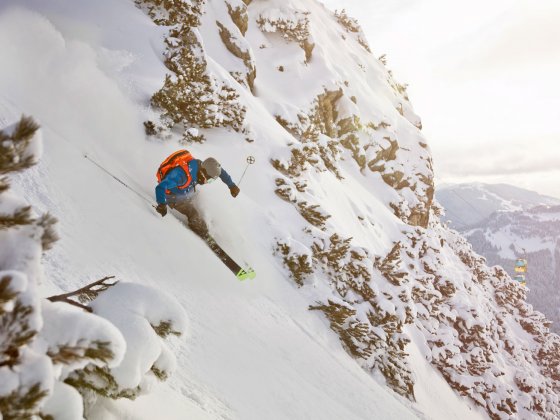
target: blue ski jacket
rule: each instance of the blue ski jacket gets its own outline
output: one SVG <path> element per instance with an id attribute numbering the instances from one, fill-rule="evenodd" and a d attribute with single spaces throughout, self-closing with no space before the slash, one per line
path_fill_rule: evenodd
<path id="1" fill-rule="evenodd" d="M 173 196 L 183 196 L 186 198 L 190 198 L 194 195 L 195 187 L 198 183 L 199 168 L 201 161 L 193 158 L 188 164 L 189 169 L 191 176 L 191 182 L 185 189 L 179 189 L 176 187 L 183 185 L 187 180 L 187 175 L 183 169 L 179 166 L 170 170 L 162 180 L 155 188 L 156 200 L 158 204 L 166 204 L 166 190 L 170 191 Z M 220 175 L 220 179 L 230 188 L 236 185 L 235 184 L 228 173 L 222 168 Z"/>

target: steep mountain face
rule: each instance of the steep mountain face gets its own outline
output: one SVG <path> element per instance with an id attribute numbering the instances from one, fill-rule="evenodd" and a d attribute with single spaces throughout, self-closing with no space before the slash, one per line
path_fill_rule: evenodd
<path id="1" fill-rule="evenodd" d="M 322 292 L 312 293 L 315 303 L 309 309 L 322 311 L 350 353 L 368 369 L 381 372 L 395 391 L 413 400 L 413 373 L 406 359 L 405 346 L 408 341 L 403 332 L 406 320 L 412 321 L 412 307 L 398 308 L 389 301 L 406 292 L 393 290 L 385 297 L 374 283 L 375 274 L 384 271 L 397 286 L 404 276 L 396 267 L 403 251 L 397 232 L 405 226 L 428 227 L 434 190 L 431 160 L 427 144 L 420 132 L 421 125 L 406 96 L 406 89 L 394 81 L 390 71 L 372 55 L 357 23 L 343 12 L 333 14 L 318 3 L 305 1 L 260 1 L 244 3 L 237 1 L 209 1 L 204 13 L 197 7 L 182 11 L 185 17 L 196 15 L 201 25 L 198 29 L 180 24 L 169 33 L 167 58 L 174 62 L 199 50 L 198 63 L 220 63 L 239 84 L 238 90 L 249 102 L 258 101 L 266 110 L 268 123 L 276 127 L 274 134 L 268 130 L 253 138 L 250 107 L 235 105 L 226 109 L 248 108 L 243 124 L 238 120 L 230 127 L 248 136 L 246 140 L 260 142 L 277 135 L 282 144 L 269 147 L 271 170 L 276 195 L 301 216 L 276 235 L 274 249 L 298 287 L 320 282 Z M 150 124 L 161 137 L 167 127 L 177 127 L 178 120 L 189 133 L 193 124 L 197 129 L 205 126 L 198 121 L 186 121 L 171 117 L 167 106 L 160 121 Z M 143 3 L 155 22 L 168 24 L 176 21 L 158 21 L 162 5 L 152 1 Z M 204 42 L 187 44 L 188 52 L 179 52 L 174 40 L 192 36 Z M 154 96 L 152 103 L 161 107 L 158 98 L 163 91 L 179 91 L 180 80 L 168 90 L 169 77 L 163 89 Z M 223 107 L 217 93 L 212 106 Z M 385 232 L 385 226 L 392 226 L 391 233 Z M 408 294 L 405 303 L 412 305 Z"/>
<path id="2" fill-rule="evenodd" d="M 556 332 L 560 332 L 560 296 L 557 285 L 560 280 L 560 265 L 558 256 L 560 252 L 560 200 L 506 185 L 468 185 L 447 186 L 437 193 L 437 198 L 446 210 L 446 216 L 469 241 L 476 252 L 485 257 L 489 265 L 501 265 L 513 278 L 515 259 L 520 258 L 527 259 L 529 267 L 526 276 L 528 290 L 528 301 L 538 310 L 542 312 L 553 322 L 551 329 Z M 484 210 L 482 203 L 488 205 Z M 463 217 L 459 208 L 464 210 Z"/>
<path id="3" fill-rule="evenodd" d="M 292 217 L 275 238 L 274 250 L 291 278 L 314 302 L 308 309 L 322 311 L 348 352 L 367 370 L 380 373 L 394 391 L 414 401 L 415 395 L 414 367 L 408 362 L 407 349 L 414 329 L 422 338 L 417 344 L 455 390 L 486 409 L 491 417 L 558 415 L 560 407 L 552 396 L 558 389 L 558 337 L 547 332 L 548 321 L 524 302 L 526 292 L 498 268 L 489 269 L 464 240 L 440 225 L 438 208 L 433 202 L 433 178 L 430 154 L 418 120 L 406 96 L 406 89 L 394 81 L 389 70 L 372 55 L 357 23 L 342 12 L 334 14 L 315 2 L 293 0 L 289 1 L 209 1 L 197 29 L 181 25 L 171 33 L 172 56 L 176 34 L 198 34 L 200 53 L 207 63 L 219 63 L 237 83 L 240 103 L 258 102 L 284 131 L 250 136 L 253 120 L 250 111 L 230 127 L 248 135 L 246 141 L 264 142 L 273 135 L 281 138 L 281 145 L 268 144 L 276 195 L 302 217 Z M 177 123 L 166 108 L 162 122 L 153 124 L 160 135 Z M 157 2 L 148 2 L 152 18 L 160 15 Z M 195 121 L 182 121 L 185 129 L 204 127 Z"/>
<path id="4" fill-rule="evenodd" d="M 205 282 L 189 302 L 202 313 L 195 323 L 214 328 L 199 328 L 200 338 L 226 335 L 223 324 L 251 339 L 254 346 L 263 346 L 258 339 L 278 324 L 301 325 L 301 313 L 285 322 L 279 308 L 304 304 L 323 324 L 300 335 L 319 337 L 331 328 L 348 354 L 368 373 L 406 399 L 405 406 L 422 405 L 431 385 L 444 378 L 452 389 L 493 419 L 560 417 L 560 338 L 548 330 L 549 322 L 525 302 L 527 292 L 498 267 L 490 268 L 465 239 L 440 221 L 442 209 L 435 201 L 430 151 L 403 85 L 396 82 L 382 61 L 373 55 L 357 22 L 342 12 L 333 13 L 314 0 L 174 0 L 136 0 L 136 15 L 119 2 L 120 12 L 110 16 L 131 16 L 131 25 L 154 34 L 150 47 L 165 68 L 146 74 L 163 76 L 156 82 L 138 70 L 122 85 L 136 108 L 121 106 L 128 112 L 119 120 L 106 117 L 111 129 L 100 133 L 122 132 L 120 137 L 85 134 L 80 146 L 97 152 L 99 161 L 113 168 L 127 167 L 140 191 L 153 191 L 152 173 L 146 175 L 145 162 L 155 165 L 178 143 L 200 155 L 215 154 L 228 169 L 251 153 L 258 163 L 241 186 L 243 213 L 227 208 L 210 193 L 201 196 L 205 216 L 219 239 L 230 239 L 234 249 L 261 256 L 258 292 L 276 292 L 269 302 L 254 305 L 256 298 L 224 284 L 233 297 L 219 302 L 206 298 L 214 282 Z M 100 213 L 106 212 L 107 194 L 130 213 L 107 250 L 100 251 L 107 261 L 131 244 L 121 239 L 134 237 L 140 220 L 151 250 L 135 260 L 134 269 L 174 277 L 178 282 L 165 284 L 185 300 L 198 283 L 172 271 L 169 267 L 185 267 L 184 259 L 196 266 L 205 259 L 203 251 L 158 251 L 174 238 L 186 239 L 169 227 L 164 231 L 172 239 L 161 240 L 161 222 L 137 209 L 146 203 L 123 197 L 121 185 L 98 190 L 94 199 L 80 191 L 78 195 Z M 122 82 L 120 71 L 130 65 L 125 51 L 138 41 L 124 24 L 115 25 L 120 51 L 103 51 L 104 65 L 116 74 L 114 83 Z M 236 356 L 247 364 L 242 373 L 263 377 L 276 362 L 282 365 L 305 350 L 288 346 L 283 336 L 274 343 L 286 351 L 256 367 L 243 357 L 245 348 L 232 338 Z M 301 394 L 290 394 L 291 400 L 281 406 L 277 418 L 311 418 L 290 406 Z M 237 320 L 220 314 L 229 300 L 252 310 Z M 188 362 L 197 354 L 196 348 L 181 361 L 192 369 L 217 353 L 215 348 L 203 348 L 204 357 Z M 67 31 L 73 31 L 75 23 L 58 10 L 50 15 Z M 147 141 L 126 137 L 134 133 L 139 114 L 143 117 Z M 247 397 L 228 386 L 230 378 L 213 386 L 241 400 Z M 80 39 L 93 43 L 104 37 L 94 30 L 79 32 Z M 72 208 L 89 210 L 67 192 L 59 193 Z M 50 156 L 55 174 L 69 150 Z M 335 403 L 326 412 L 359 413 Z M 18 182 L 21 189 L 30 183 L 50 178 L 38 175 Z M 399 419 L 405 409 L 380 407 Z M 50 261 L 50 270 L 59 270 L 64 257 Z M 98 29 L 103 21 L 91 12 L 87 16 Z M 257 404 L 247 418 L 254 418 L 264 409 Z M 215 377 L 224 378 L 213 368 L 214 361 L 206 365 Z M 104 109 L 90 107 L 92 119 Z M 94 213 L 87 216 L 105 229 Z M 97 167 L 82 170 L 93 177 Z M 242 325 L 241 319 L 253 326 L 257 333 Z M 269 306 L 279 311 L 266 318 Z M 317 345 L 317 360 L 326 349 Z M 61 120 L 46 112 L 49 122 Z M 79 123 L 93 130 L 85 117 Z M 263 326 L 253 320 L 262 318 L 269 323 Z M 49 203 L 42 193 L 34 198 Z M 320 394 L 313 388 L 309 398 Z M 103 92 L 114 92 L 102 84 Z M 151 99 L 144 94 L 153 88 Z M 58 138 L 54 127 L 50 136 Z M 353 418 L 363 418 L 363 410 Z"/>

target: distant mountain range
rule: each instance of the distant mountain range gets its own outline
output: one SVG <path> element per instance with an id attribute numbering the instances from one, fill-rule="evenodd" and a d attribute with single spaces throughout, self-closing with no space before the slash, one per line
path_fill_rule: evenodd
<path id="1" fill-rule="evenodd" d="M 445 184 L 439 187 L 436 196 L 438 200 L 446 210 L 446 219 L 451 221 L 451 227 L 461 231 L 486 219 L 493 213 L 499 211 L 517 211 L 528 210 L 538 206 L 551 206 L 560 205 L 560 199 L 542 195 L 536 192 L 506 184 L 495 184 L 469 183 L 467 184 Z"/>
<path id="2" fill-rule="evenodd" d="M 514 275 L 513 267 L 516 258 L 526 258 L 528 262 L 527 285 L 530 290 L 528 301 L 538 310 L 544 313 L 553 323 L 552 330 L 560 332 L 560 236 L 560 200 L 506 184 L 476 184 L 444 185 L 436 195 L 438 200 L 446 210 L 446 220 L 450 220 L 450 225 L 462 233 L 471 243 L 476 252 L 484 256 L 490 265 L 501 265 L 510 275 Z"/>

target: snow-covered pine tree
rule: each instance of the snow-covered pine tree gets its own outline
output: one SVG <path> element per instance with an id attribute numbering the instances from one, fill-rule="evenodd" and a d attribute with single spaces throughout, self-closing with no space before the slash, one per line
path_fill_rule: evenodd
<path id="1" fill-rule="evenodd" d="M 62 382 L 64 378 L 59 366 L 69 370 L 86 362 L 105 364 L 120 360 L 123 349 L 120 333 L 107 320 L 70 308 L 63 308 L 40 299 L 38 287 L 41 276 L 41 254 L 58 239 L 54 227 L 55 219 L 47 214 L 39 217 L 34 215 L 31 207 L 23 200 L 10 193 L 7 178 L 2 178 L 0 200 L 0 278 L 0 410 L 4 419 L 18 419 L 36 416 L 63 418 L 80 418 L 82 414 L 82 402 L 78 393 Z M 7 174 L 28 169 L 38 161 L 41 151 L 41 143 L 39 127 L 32 118 L 23 116 L 18 123 L 0 131 L 0 173 Z M 64 401 L 67 408 L 63 409 L 59 404 L 52 404 L 53 401 Z"/>
<path id="2" fill-rule="evenodd" d="M 103 288 L 98 292 L 82 291 L 78 296 L 82 303 L 87 303 L 93 312 L 108 320 L 120 330 L 126 342 L 126 350 L 120 363 L 113 365 L 98 365 L 91 363 L 76 370 L 69 375 L 66 382 L 79 390 L 90 403 L 98 399 L 103 403 L 103 397 L 110 399 L 126 398 L 133 399 L 142 393 L 146 393 L 156 381 L 164 381 L 169 378 L 176 364 L 174 355 L 165 345 L 164 340 L 172 336 L 181 336 L 186 329 L 186 317 L 183 309 L 174 299 L 149 287 L 133 283 L 119 282 Z"/>
<path id="3" fill-rule="evenodd" d="M 271 33 L 278 33 L 286 40 L 292 42 L 297 42 L 300 47 L 305 53 L 305 62 L 309 62 L 312 58 L 312 52 L 315 46 L 309 31 L 309 12 L 305 10 L 300 10 L 291 6 L 284 8 L 275 8 L 271 7 L 265 10 L 258 18 L 256 22 L 261 30 L 261 31 Z"/>
<path id="4" fill-rule="evenodd" d="M 32 216 L 31 207 L 22 200 L 10 194 L 8 180 L 5 176 L 0 181 L 0 259 L 0 411 L 4 419 L 17 418 L 28 418 L 38 413 L 42 403 L 52 389 L 52 368 L 48 355 L 32 348 L 41 327 L 41 309 L 34 279 L 27 276 L 26 260 L 38 256 L 42 252 L 41 245 L 42 228 Z M 0 132 L 0 174 L 4 175 L 29 168 L 36 162 L 39 145 L 39 127 L 31 118 L 23 116 L 18 123 Z"/>
<path id="5" fill-rule="evenodd" d="M 186 317 L 178 302 L 149 287 L 128 283 L 104 285 L 101 289 L 83 288 L 79 294 L 87 298 L 81 304 L 69 305 L 67 300 L 52 302 L 39 296 L 38 285 L 42 277 L 41 256 L 58 239 L 54 226 L 56 219 L 48 214 L 37 217 L 26 201 L 10 193 L 7 176 L 0 181 L 0 419 L 21 419 L 37 417 L 75 420 L 84 417 L 84 401 L 78 390 L 84 393 L 84 387 L 74 378 L 83 378 L 88 370 L 100 372 L 110 381 L 89 388 L 89 392 L 114 398 L 125 396 L 132 397 L 136 394 L 111 391 L 119 388 L 141 390 L 153 379 L 166 380 L 174 367 L 174 355 L 162 344 L 161 339 L 170 335 L 180 335 L 185 329 Z M 0 174 L 5 175 L 30 168 L 38 161 L 41 151 L 40 127 L 33 119 L 25 116 L 18 123 L 0 131 Z M 145 327 L 131 332 L 128 326 L 132 318 L 140 316 L 145 320 Z M 128 342 L 142 340 L 144 346 L 127 346 Z M 149 309 L 154 300 L 158 309 Z M 112 376 L 114 371 L 121 373 L 117 378 Z M 88 404 L 96 400 L 88 397 Z"/>

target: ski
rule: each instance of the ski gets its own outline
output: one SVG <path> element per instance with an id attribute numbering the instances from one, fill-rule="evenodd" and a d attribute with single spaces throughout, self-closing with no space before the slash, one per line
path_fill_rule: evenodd
<path id="1" fill-rule="evenodd" d="M 232 273 L 236 275 L 237 279 L 241 281 L 248 279 L 254 279 L 256 275 L 255 271 L 250 267 L 244 268 L 242 267 L 232 259 L 209 234 L 207 237 L 203 239 L 205 242 L 218 258 L 229 268 Z"/>
<path id="2" fill-rule="evenodd" d="M 256 273 L 253 268 L 249 267 L 243 268 L 231 258 L 215 240 L 212 236 L 208 235 L 205 237 L 200 236 L 189 227 L 187 222 L 181 214 L 177 212 L 172 212 L 176 219 L 188 229 L 192 231 L 197 236 L 202 239 L 213 252 L 236 277 L 239 281 L 243 281 L 247 279 L 253 279 L 256 277 Z M 154 205 L 151 206 L 155 209 Z"/>

